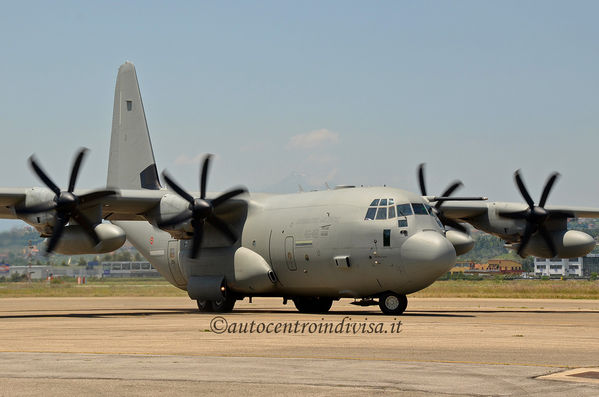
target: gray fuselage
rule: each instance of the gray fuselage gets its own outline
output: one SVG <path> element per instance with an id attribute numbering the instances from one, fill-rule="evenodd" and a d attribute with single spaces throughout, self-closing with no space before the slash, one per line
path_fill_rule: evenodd
<path id="1" fill-rule="evenodd" d="M 243 295 L 347 297 L 367 297 L 390 291 L 400 294 L 408 294 L 425 288 L 450 269 L 455 263 L 455 251 L 435 216 L 428 213 L 404 215 L 398 214 L 401 204 L 411 204 L 416 211 L 426 205 L 421 196 L 403 190 L 384 187 L 350 188 L 282 195 L 252 194 L 247 201 L 247 215 L 243 223 L 241 238 L 232 246 L 202 248 L 199 258 L 191 260 L 188 256 L 190 240 L 173 240 L 170 234 L 156 228 L 147 222 L 135 221 L 113 222 L 125 230 L 130 241 L 170 283 L 185 290 L 190 276 L 223 275 L 234 293 L 238 274 L 235 268 L 235 253 L 241 246 L 261 256 L 276 275 L 277 282 L 267 291 L 242 291 Z M 372 206 L 373 200 L 386 201 L 384 205 Z"/>

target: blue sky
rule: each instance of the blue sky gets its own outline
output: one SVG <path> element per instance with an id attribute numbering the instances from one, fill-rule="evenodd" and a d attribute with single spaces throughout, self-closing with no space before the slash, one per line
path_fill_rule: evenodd
<path id="1" fill-rule="evenodd" d="M 95 188 L 105 183 L 115 77 L 120 64 L 127 60 L 135 62 L 159 170 L 167 169 L 184 185 L 197 190 L 198 159 L 206 152 L 217 154 L 208 186 L 213 191 L 242 183 L 255 191 L 272 185 L 294 173 L 305 175 L 306 183 L 388 185 L 417 191 L 416 166 L 426 161 L 429 190 L 439 194 L 452 179 L 461 178 L 466 186 L 460 193 L 487 195 L 491 200 L 521 201 L 511 177 L 519 167 L 536 200 L 549 173 L 557 169 L 563 175 L 548 203 L 599 206 L 599 178 L 596 174 L 599 119 L 599 31 L 597 2 L 505 1 L 353 2 L 349 1 L 255 2 L 36 2 L 3 2 L 0 23 L 2 46 L 0 105 L 0 126 L 3 160 L 1 186 L 40 186 L 26 165 L 27 156 L 35 152 L 56 182 L 65 186 L 74 152 L 82 145 L 92 150 L 82 171 L 79 187 Z"/>

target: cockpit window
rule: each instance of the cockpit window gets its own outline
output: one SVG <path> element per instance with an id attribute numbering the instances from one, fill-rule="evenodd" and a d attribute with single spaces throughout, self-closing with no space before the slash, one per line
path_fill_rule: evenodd
<path id="1" fill-rule="evenodd" d="M 374 208 L 369 208 L 365 217 L 365 220 L 374 220 L 375 218 L 376 210 L 378 209 Z"/>
<path id="2" fill-rule="evenodd" d="M 426 204 L 425 203 L 425 207 L 430 215 L 433 215 L 434 213 L 430 205 Z"/>
<path id="3" fill-rule="evenodd" d="M 412 203 L 412 206 L 415 214 L 420 215 L 428 215 L 428 213 L 426 209 L 424 204 L 418 203 Z"/>
<path id="4" fill-rule="evenodd" d="M 413 214 L 412 209 L 410 204 L 400 204 L 396 206 L 397 210 L 397 215 L 400 216 L 408 216 Z"/>
<path id="5" fill-rule="evenodd" d="M 395 218 L 395 208 L 394 206 L 390 206 L 388 212 L 388 218 L 390 219 Z"/>
<path id="6" fill-rule="evenodd" d="M 392 219 L 396 217 L 396 209 L 394 205 L 395 200 L 392 198 L 379 198 L 372 201 L 364 219 L 367 220 L 379 220 Z M 412 215 L 410 204 L 405 204 L 401 206 L 404 207 L 405 205 L 404 211 L 408 214 Z M 398 210 L 399 212 L 399 205 Z"/>

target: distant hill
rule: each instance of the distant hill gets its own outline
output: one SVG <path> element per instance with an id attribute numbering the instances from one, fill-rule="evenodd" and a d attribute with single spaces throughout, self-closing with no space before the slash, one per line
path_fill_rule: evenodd
<path id="1" fill-rule="evenodd" d="M 20 250 L 30 245 L 36 246 L 42 243 L 44 239 L 40 237 L 38 232 L 34 228 L 27 226 L 18 228 L 14 228 L 8 231 L 0 232 L 0 252 L 16 249 Z"/>

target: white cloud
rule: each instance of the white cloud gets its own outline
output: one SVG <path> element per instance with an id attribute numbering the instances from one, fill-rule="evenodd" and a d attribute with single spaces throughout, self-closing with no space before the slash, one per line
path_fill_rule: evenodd
<path id="1" fill-rule="evenodd" d="M 339 140 L 339 134 L 325 129 L 320 129 L 306 133 L 293 136 L 288 143 L 287 148 L 296 148 L 305 149 L 312 148 L 325 145 L 329 143 L 337 143 Z"/>

